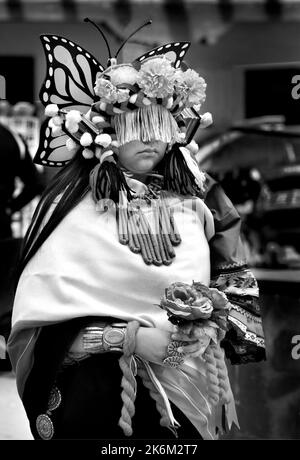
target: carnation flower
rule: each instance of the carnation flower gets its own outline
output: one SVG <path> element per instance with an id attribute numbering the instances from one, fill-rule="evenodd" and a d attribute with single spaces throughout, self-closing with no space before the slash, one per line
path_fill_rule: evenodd
<path id="1" fill-rule="evenodd" d="M 142 64 L 137 82 L 141 89 L 142 89 L 146 96 L 150 97 L 159 98 L 163 98 L 169 95 L 173 94 L 174 90 L 175 76 L 175 70 L 172 66 L 170 61 L 164 57 L 162 58 L 155 58 L 145 62 L 146 63 Z"/>
<path id="2" fill-rule="evenodd" d="M 115 103 L 117 100 L 117 90 L 115 86 L 108 80 L 101 77 L 97 79 L 96 84 L 94 88 L 95 94 L 99 96 L 102 100 L 108 103 Z"/>
<path id="3" fill-rule="evenodd" d="M 183 72 L 179 69 L 176 73 L 176 81 L 175 83 L 176 91 L 181 94 L 185 104 L 187 107 L 191 107 L 197 104 L 197 105 L 202 104 L 205 100 L 206 94 L 205 96 L 206 86 L 207 86 L 204 79 L 195 71 L 191 69 L 189 69 Z"/>

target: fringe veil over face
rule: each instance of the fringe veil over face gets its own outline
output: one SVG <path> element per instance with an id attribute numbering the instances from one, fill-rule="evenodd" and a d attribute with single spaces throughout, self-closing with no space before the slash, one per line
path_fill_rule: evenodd
<path id="1" fill-rule="evenodd" d="M 173 145 L 178 139 L 179 129 L 175 120 L 169 111 L 160 105 L 150 105 L 152 106 L 138 108 L 137 110 L 116 115 L 113 120 L 118 142 L 122 145 L 135 140 L 145 142 L 149 142 L 153 140 L 158 140 Z"/>

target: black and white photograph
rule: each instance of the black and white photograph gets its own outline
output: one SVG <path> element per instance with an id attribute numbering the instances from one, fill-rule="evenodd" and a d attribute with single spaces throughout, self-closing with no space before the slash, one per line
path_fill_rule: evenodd
<path id="1" fill-rule="evenodd" d="M 58 441 L 68 441 L 75 450 L 77 440 L 93 447 L 92 455 L 137 458 L 149 455 L 200 457 L 204 441 L 300 440 L 300 0 L 0 0 L 0 441 L 42 441 L 21 445 L 44 452 Z"/>

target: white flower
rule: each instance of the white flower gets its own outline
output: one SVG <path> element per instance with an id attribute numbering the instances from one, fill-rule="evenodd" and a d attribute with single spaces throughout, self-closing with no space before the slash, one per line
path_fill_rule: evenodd
<path id="1" fill-rule="evenodd" d="M 172 66 L 170 61 L 167 58 L 163 57 L 161 58 L 154 58 L 142 64 L 137 82 L 141 89 L 142 89 L 146 96 L 150 97 L 163 98 L 169 95 L 172 95 L 174 90 L 175 76 L 176 71 Z"/>
<path id="2" fill-rule="evenodd" d="M 207 112 L 202 115 L 201 116 L 200 126 L 201 128 L 205 128 L 213 123 L 213 121 L 212 116 L 210 112 Z"/>
<path id="3" fill-rule="evenodd" d="M 98 135 L 97 135 L 95 139 L 95 143 L 104 147 L 105 148 L 109 146 L 111 144 L 112 140 L 111 136 L 109 134 L 103 133 Z"/>
<path id="4" fill-rule="evenodd" d="M 102 100 L 108 103 L 115 103 L 117 100 L 117 92 L 116 88 L 111 82 L 111 81 L 101 77 L 97 79 L 96 84 L 94 88 L 95 94 L 99 96 Z"/>
<path id="5" fill-rule="evenodd" d="M 68 138 L 70 139 L 67 139 L 66 143 L 66 147 L 69 151 L 73 151 L 77 149 L 78 145 L 72 138 Z"/>
<path id="6" fill-rule="evenodd" d="M 48 104 L 45 109 L 45 115 L 49 117 L 53 117 L 57 115 L 59 111 L 57 104 Z"/>
<path id="7" fill-rule="evenodd" d="M 201 104 L 205 101 L 206 93 L 205 95 L 206 88 L 206 84 L 204 79 L 195 71 L 191 69 L 189 69 L 183 72 L 179 69 L 176 73 L 176 82 L 175 84 L 177 93 L 181 95 L 183 99 L 186 106 L 190 107 Z"/>
<path id="8" fill-rule="evenodd" d="M 81 120 L 81 113 L 77 110 L 70 110 L 66 115 L 66 120 L 71 123 L 79 123 Z"/>
<path id="9" fill-rule="evenodd" d="M 93 143 L 93 139 L 90 133 L 86 132 L 81 136 L 80 143 L 83 147 L 87 147 L 91 145 Z"/>

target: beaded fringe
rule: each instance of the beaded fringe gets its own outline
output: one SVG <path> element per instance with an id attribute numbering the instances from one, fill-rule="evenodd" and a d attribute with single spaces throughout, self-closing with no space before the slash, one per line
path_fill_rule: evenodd
<path id="1" fill-rule="evenodd" d="M 153 264 L 157 266 L 163 265 L 170 265 L 176 255 L 173 246 L 178 246 L 181 242 L 181 238 L 175 222 L 174 217 L 171 212 L 167 208 L 164 195 L 162 193 L 155 212 L 154 232 L 141 209 L 130 202 L 121 201 L 117 209 L 117 213 L 119 240 L 121 244 L 128 245 L 130 249 L 133 253 L 140 253 L 144 261 L 147 265 Z"/>
<path id="2" fill-rule="evenodd" d="M 147 107 L 143 107 L 131 112 L 125 112 L 114 117 L 114 125 L 118 141 L 119 141 L 121 145 L 136 140 L 144 142 L 148 142 L 154 139 L 170 144 L 174 143 L 179 132 L 177 124 L 175 120 L 167 109 L 160 105 L 154 105 L 154 104 Z"/>

